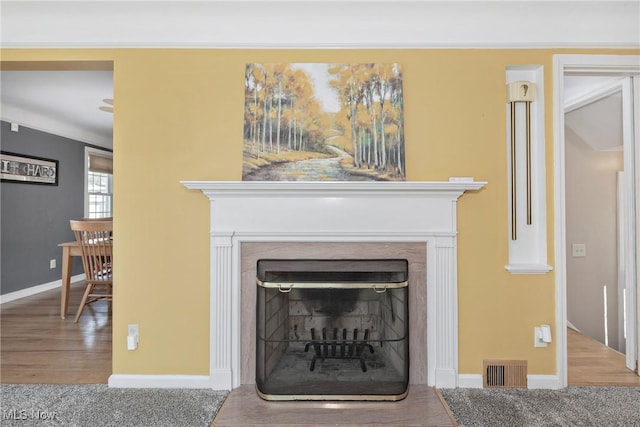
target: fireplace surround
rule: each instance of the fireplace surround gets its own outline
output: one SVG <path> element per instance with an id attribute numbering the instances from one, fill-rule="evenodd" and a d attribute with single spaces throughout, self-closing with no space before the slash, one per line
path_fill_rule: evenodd
<path id="1" fill-rule="evenodd" d="M 412 327 L 423 335 L 412 340 L 410 383 L 441 387 L 456 387 L 458 380 L 457 287 L 457 227 L 456 220 L 457 200 L 464 192 L 482 189 L 486 183 L 467 178 L 453 178 L 448 181 L 424 182 L 286 182 L 182 181 L 186 188 L 203 192 L 210 201 L 210 378 L 211 388 L 231 390 L 243 384 L 255 384 L 255 348 L 250 348 L 255 339 L 255 330 L 248 332 L 243 325 L 255 323 L 255 318 L 242 320 L 248 311 L 255 313 L 255 263 L 244 261 L 257 251 L 285 253 L 292 247 L 293 252 L 284 257 L 295 258 L 305 247 L 311 257 L 324 251 L 341 256 L 361 252 L 356 258 L 365 258 L 373 250 L 378 252 L 380 258 L 399 258 L 382 249 L 387 245 L 399 245 L 410 252 L 415 247 L 422 249 L 423 276 L 415 279 L 422 288 L 423 295 L 412 294 L 423 306 L 424 319 L 415 319 L 423 325 Z M 253 294 L 242 285 L 247 282 L 253 283 Z"/>

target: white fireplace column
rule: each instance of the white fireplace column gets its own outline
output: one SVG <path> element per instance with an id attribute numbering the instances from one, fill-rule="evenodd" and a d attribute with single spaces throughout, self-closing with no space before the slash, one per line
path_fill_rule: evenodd
<path id="1" fill-rule="evenodd" d="M 230 390 L 240 385 L 241 354 L 239 337 L 243 332 L 240 326 L 241 301 L 240 288 L 241 279 L 240 252 L 242 242 L 409 242 L 424 242 L 426 246 L 427 294 L 427 385 L 439 387 L 456 387 L 458 382 L 457 273 L 457 239 L 456 212 L 457 200 L 465 191 L 481 189 L 486 183 L 469 180 L 453 180 L 445 182 L 225 182 L 182 181 L 185 187 L 202 191 L 211 200 L 210 261 L 211 274 L 210 345 L 210 379 L 212 388 Z"/>
<path id="2" fill-rule="evenodd" d="M 220 390 L 231 390 L 234 383 L 232 374 L 233 358 L 231 331 L 234 325 L 233 301 L 234 297 L 234 282 L 238 281 L 234 276 L 232 235 L 221 233 L 216 234 L 212 231 L 211 236 L 210 266 L 211 272 L 210 305 L 210 375 L 213 389 Z"/>
<path id="3" fill-rule="evenodd" d="M 458 344 L 458 331 L 457 322 L 458 316 L 457 293 L 457 240 L 455 235 L 447 239 L 441 238 L 435 248 L 435 261 L 434 265 L 427 264 L 427 269 L 435 268 L 435 279 L 432 284 L 428 284 L 427 289 L 428 295 L 427 299 L 428 303 L 427 313 L 428 319 L 428 365 L 430 369 L 433 364 L 433 371 L 429 369 L 428 385 L 444 388 L 457 388 Z M 435 328 L 429 328 L 429 324 L 435 325 Z M 433 298 L 434 304 L 429 303 Z"/>

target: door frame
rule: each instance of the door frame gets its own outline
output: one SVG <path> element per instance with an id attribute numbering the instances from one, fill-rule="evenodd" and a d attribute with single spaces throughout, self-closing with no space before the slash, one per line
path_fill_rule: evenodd
<path id="1" fill-rule="evenodd" d="M 586 75 L 627 76 L 640 74 L 640 55 L 580 55 L 562 54 L 554 56 L 553 64 L 554 93 L 553 97 L 554 121 L 554 229 L 556 304 L 556 315 L 557 335 L 556 358 L 557 374 L 561 387 L 568 386 L 567 363 L 567 316 L 566 273 L 566 213 L 565 172 L 564 76 L 566 72 L 584 73 Z M 626 228 L 630 237 L 625 243 L 627 251 L 627 269 L 631 274 L 627 275 L 627 283 L 637 283 L 635 239 L 636 212 L 633 207 L 636 196 L 636 183 L 634 174 L 629 174 L 625 187 L 625 197 L 628 202 Z M 635 164 L 640 165 L 638 158 L 640 148 L 634 150 L 633 144 L 625 146 L 625 170 L 634 170 Z M 634 336 L 632 340 L 627 340 L 627 355 L 631 351 L 637 361 L 638 345 Z M 637 287 L 632 286 L 633 295 L 627 295 L 636 302 L 636 315 L 638 310 L 635 292 Z M 632 322 L 637 331 L 637 319 Z"/>

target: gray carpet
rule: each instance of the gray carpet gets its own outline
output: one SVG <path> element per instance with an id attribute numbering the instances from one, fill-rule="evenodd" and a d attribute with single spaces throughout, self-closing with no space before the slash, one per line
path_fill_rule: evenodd
<path id="1" fill-rule="evenodd" d="M 441 389 L 443 396 L 461 427 L 503 427 L 585 426 L 602 427 L 629 427 L 640 426 L 640 387 L 569 387 L 561 390 L 491 389 Z"/>
<path id="2" fill-rule="evenodd" d="M 47 385 L 1 384 L 0 426 L 36 426 L 40 427 L 53 426 L 96 427 L 101 426 L 134 427 L 209 427 L 227 395 L 227 392 L 202 389 L 124 389 L 108 388 L 105 384 L 93 385 Z"/>

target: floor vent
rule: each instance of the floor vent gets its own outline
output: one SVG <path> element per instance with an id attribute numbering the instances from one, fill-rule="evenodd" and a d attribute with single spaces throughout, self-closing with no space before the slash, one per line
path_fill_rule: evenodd
<path id="1" fill-rule="evenodd" d="M 527 360 L 483 360 L 483 388 L 527 388 Z"/>

